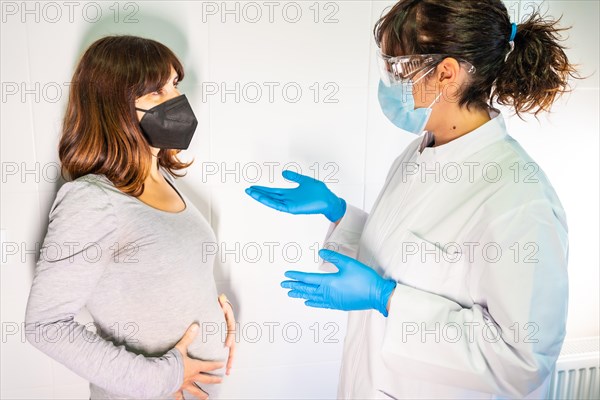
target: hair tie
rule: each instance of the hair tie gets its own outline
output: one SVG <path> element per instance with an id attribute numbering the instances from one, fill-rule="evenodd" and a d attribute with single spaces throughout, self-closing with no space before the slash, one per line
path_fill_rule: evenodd
<path id="1" fill-rule="evenodd" d="M 517 27 L 516 23 L 512 23 L 511 27 L 512 27 L 511 35 L 509 39 L 510 49 L 508 53 L 506 54 L 505 59 L 505 63 L 507 60 L 509 55 L 511 54 L 515 47 L 514 40 L 516 36 L 517 31 Z"/>
<path id="2" fill-rule="evenodd" d="M 512 30 L 511 35 L 509 39 L 509 42 L 515 41 L 514 40 L 516 36 L 517 30 L 517 25 L 516 23 L 512 23 Z"/>

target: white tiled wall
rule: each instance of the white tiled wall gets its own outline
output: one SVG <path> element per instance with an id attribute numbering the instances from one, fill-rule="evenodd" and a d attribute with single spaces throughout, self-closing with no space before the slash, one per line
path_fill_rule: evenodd
<path id="1" fill-rule="evenodd" d="M 185 64 L 187 76 L 181 85 L 201 122 L 193 142 L 182 158 L 197 160 L 178 184 L 212 224 L 223 252 L 214 272 L 220 290 L 230 294 L 246 339 L 240 342 L 235 367 L 223 390 L 228 398 L 335 398 L 346 316 L 340 312 L 305 308 L 301 302 L 289 299 L 279 285 L 287 268 L 316 271 L 315 254 L 328 226 L 322 217 L 285 215 L 263 207 L 245 195 L 243 189 L 251 184 L 286 185 L 280 174 L 285 164 L 322 179 L 338 194 L 359 207 L 370 210 L 391 163 L 414 136 L 397 130 L 381 114 L 376 95 L 378 76 L 375 68 L 372 26 L 391 1 L 279 2 L 246 2 L 141 1 L 128 3 L 98 2 L 53 3 L 59 8 L 47 6 L 45 2 L 3 2 L 1 33 L 2 84 L 1 133 L 2 178 L 1 217 L 3 264 L 1 270 L 1 315 L 2 319 L 1 398 L 88 398 L 87 383 L 22 340 L 22 323 L 35 263 L 35 244 L 43 242 L 49 209 L 61 182 L 54 179 L 59 131 L 71 75 L 82 50 L 105 34 L 125 33 L 154 38 L 172 48 Z M 573 26 L 567 41 L 568 55 L 590 78 L 576 83 L 574 92 L 557 103 L 553 114 L 524 122 L 513 116 L 508 119 L 509 132 L 531 153 L 550 178 L 567 212 L 570 237 L 570 303 L 568 329 L 569 337 L 598 335 L 598 179 L 599 90 L 598 81 L 598 1 L 566 1 L 541 3 L 554 16 L 563 15 L 563 25 Z M 514 19 L 526 13 L 532 1 L 505 1 Z M 221 89 L 234 89 L 239 83 L 241 98 Z M 77 318 L 83 322 L 90 317 L 84 310 Z M 23 169 L 38 170 L 22 177 Z M 293 341 L 299 327 L 302 336 Z M 270 339 L 269 325 L 275 326 Z"/>

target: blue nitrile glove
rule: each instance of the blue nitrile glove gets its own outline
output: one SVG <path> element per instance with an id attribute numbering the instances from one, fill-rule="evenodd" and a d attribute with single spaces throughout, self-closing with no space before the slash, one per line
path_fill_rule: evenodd
<path id="1" fill-rule="evenodd" d="M 313 307 L 337 309 L 346 311 L 357 310 L 376 309 L 386 317 L 388 316 L 387 305 L 389 298 L 396 286 L 396 281 L 382 278 L 377 272 L 357 260 L 342 254 L 326 249 L 321 249 L 319 253 L 320 257 L 338 267 L 339 271 L 335 273 L 307 273 L 296 271 L 286 271 L 285 276 L 294 280 L 282 281 L 281 286 L 292 290 L 287 293 L 290 297 L 306 299 L 305 304 Z"/>
<path id="2" fill-rule="evenodd" d="M 281 175 L 289 180 L 299 183 L 298 187 L 289 189 L 283 188 L 272 188 L 261 186 L 252 186 L 246 189 L 246 193 L 256 200 L 263 204 L 276 210 L 293 214 L 323 214 L 332 222 L 336 222 L 344 216 L 346 209 L 346 202 L 331 192 L 323 182 L 315 179 L 308 176 L 302 175 L 290 170 L 284 170 Z"/>

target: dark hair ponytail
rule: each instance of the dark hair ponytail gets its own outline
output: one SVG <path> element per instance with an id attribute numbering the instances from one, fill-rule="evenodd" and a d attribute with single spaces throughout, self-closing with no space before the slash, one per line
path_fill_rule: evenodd
<path id="1" fill-rule="evenodd" d="M 515 48 L 509 55 L 498 76 L 493 89 L 491 98 L 496 100 L 498 104 L 513 106 L 518 116 L 523 112 L 530 112 L 536 109 L 535 115 L 542 111 L 550 111 L 551 106 L 557 97 L 569 91 L 569 77 L 579 78 L 575 66 L 570 64 L 563 47 L 557 42 L 561 41 L 559 33 L 570 28 L 557 28 L 558 23 L 562 17 L 557 20 L 545 19 L 535 10 L 525 22 L 517 26 L 517 32 L 514 42 Z"/>
<path id="2" fill-rule="evenodd" d="M 447 54 L 452 57 L 463 58 L 476 67 L 476 72 L 462 88 L 458 102 L 459 106 L 487 109 L 495 100 L 499 104 L 512 106 L 519 117 L 521 113 L 535 111 L 535 115 L 542 111 L 548 111 L 557 97 L 568 91 L 569 76 L 580 79 L 574 65 L 570 64 L 563 47 L 558 43 L 560 39 L 559 32 L 570 28 L 557 28 L 558 21 L 543 18 L 536 9 L 525 22 L 518 25 L 513 50 L 509 55 L 512 24 L 506 7 L 501 0 L 400 0 L 389 12 L 378 20 L 374 28 L 375 40 L 385 54 L 392 56 L 416 54 Z"/>

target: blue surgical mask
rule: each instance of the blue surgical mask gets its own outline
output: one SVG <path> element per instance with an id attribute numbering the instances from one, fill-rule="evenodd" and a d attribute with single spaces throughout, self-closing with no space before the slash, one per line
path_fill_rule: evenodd
<path id="1" fill-rule="evenodd" d="M 404 130 L 412 133 L 418 135 L 422 133 L 431 115 L 433 104 L 438 100 L 442 93 L 440 93 L 428 108 L 421 108 L 415 109 L 415 104 L 414 97 L 412 93 L 412 86 L 426 76 L 436 68 L 434 67 L 412 84 L 408 81 L 388 87 L 381 81 L 379 82 L 378 95 L 378 99 L 382 110 L 385 116 L 396 126 Z"/>

